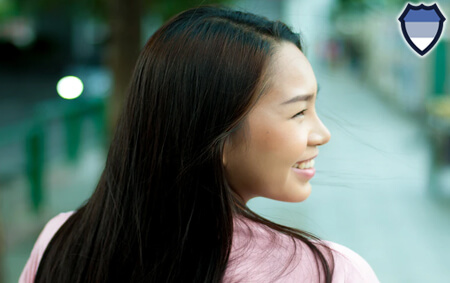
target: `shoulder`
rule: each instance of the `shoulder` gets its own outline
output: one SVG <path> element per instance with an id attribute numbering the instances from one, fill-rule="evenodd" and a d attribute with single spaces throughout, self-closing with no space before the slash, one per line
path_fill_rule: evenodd
<path id="1" fill-rule="evenodd" d="M 316 256 L 308 245 L 299 239 L 294 239 L 289 236 L 270 229 L 264 225 L 243 219 L 243 221 L 235 221 L 234 228 L 233 242 L 224 282 L 264 282 L 272 275 L 272 282 L 317 282 L 318 274 L 323 272 L 322 268 L 318 269 L 316 262 Z M 362 283 L 380 283 L 371 267 L 361 256 L 352 250 L 342 245 L 329 241 L 323 240 L 319 242 L 315 240 L 310 240 L 324 255 L 329 263 L 330 259 L 326 247 L 330 248 L 335 264 L 333 282 Z"/>
<path id="2" fill-rule="evenodd" d="M 34 277 L 38 267 L 40 261 L 43 255 L 48 244 L 54 235 L 63 224 L 75 211 L 70 211 L 68 212 L 60 213 L 48 221 L 41 232 L 36 241 L 26 264 L 23 270 L 19 279 L 19 283 L 32 282 L 34 281 Z"/>
<path id="3" fill-rule="evenodd" d="M 343 281 L 348 282 L 362 282 L 375 283 L 379 282 L 379 281 L 374 271 L 367 261 L 357 253 L 349 248 L 340 244 L 331 241 L 321 240 L 332 250 L 335 262 L 335 278 L 342 278 Z"/>

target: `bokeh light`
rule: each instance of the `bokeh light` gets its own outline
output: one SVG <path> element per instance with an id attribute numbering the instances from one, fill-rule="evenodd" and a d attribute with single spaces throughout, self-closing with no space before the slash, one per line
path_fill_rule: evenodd
<path id="1" fill-rule="evenodd" d="M 58 84 L 57 85 L 57 91 L 60 96 L 65 99 L 74 99 L 80 96 L 83 91 L 84 88 L 83 83 L 78 77 L 72 76 L 66 76 L 59 80 Z"/>

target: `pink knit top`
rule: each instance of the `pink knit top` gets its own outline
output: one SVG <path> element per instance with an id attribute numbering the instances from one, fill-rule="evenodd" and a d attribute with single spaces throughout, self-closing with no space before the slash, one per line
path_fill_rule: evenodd
<path id="1" fill-rule="evenodd" d="M 319 274 L 321 274 L 321 283 L 324 277 L 321 264 L 316 263 L 313 252 L 304 243 L 299 240 L 294 241 L 286 235 L 270 230 L 259 224 L 242 218 L 236 218 L 234 222 L 234 237 L 230 257 L 223 282 L 281 282 L 285 283 L 294 282 L 319 282 Z M 371 267 L 361 256 L 344 246 L 328 241 L 322 241 L 331 248 L 334 257 L 335 267 L 333 278 L 333 282 L 360 283 L 380 283 Z M 39 263 L 47 245 L 62 224 L 72 215 L 73 211 L 61 213 L 48 222 L 39 236 L 33 248 L 19 279 L 19 283 L 33 283 Z M 327 256 L 325 249 L 319 245 L 320 250 Z"/>

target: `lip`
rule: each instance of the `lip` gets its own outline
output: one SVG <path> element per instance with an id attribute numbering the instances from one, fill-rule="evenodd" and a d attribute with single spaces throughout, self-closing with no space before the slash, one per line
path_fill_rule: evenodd
<path id="1" fill-rule="evenodd" d="M 314 167 L 307 169 L 299 169 L 292 167 L 292 169 L 295 173 L 301 177 L 308 179 L 311 179 L 315 174 L 315 169 Z"/>
<path id="2" fill-rule="evenodd" d="M 296 162 L 295 164 L 301 163 L 307 161 L 309 161 L 317 157 L 318 155 L 317 153 L 316 155 L 308 159 L 301 161 Z"/>

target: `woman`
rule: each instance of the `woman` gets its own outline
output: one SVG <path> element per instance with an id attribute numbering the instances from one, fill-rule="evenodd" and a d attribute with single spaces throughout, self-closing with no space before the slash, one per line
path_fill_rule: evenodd
<path id="1" fill-rule="evenodd" d="M 251 211 L 246 204 L 251 198 L 258 196 L 289 202 L 299 202 L 307 199 L 311 189 L 309 181 L 315 169 L 296 169 L 300 161 L 311 160 L 318 154 L 318 146 L 329 142 L 330 133 L 318 118 L 314 106 L 317 95 L 317 83 L 310 65 L 302 52 L 299 36 L 282 23 L 217 5 L 204 5 L 178 14 L 161 27 L 149 40 L 141 52 L 107 157 L 105 168 L 95 191 L 89 200 L 76 211 L 59 214 L 47 224 L 37 241 L 19 282 L 90 282 L 332 282 L 378 282 L 376 275 L 366 261 L 353 251 L 332 242 L 322 241 L 309 233 L 270 222 Z"/>

